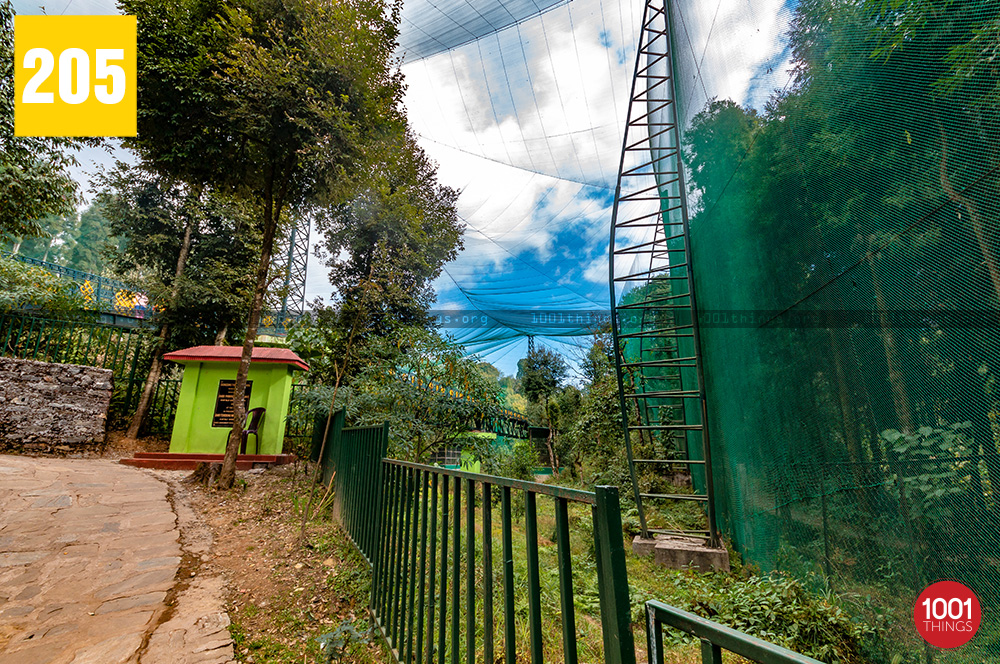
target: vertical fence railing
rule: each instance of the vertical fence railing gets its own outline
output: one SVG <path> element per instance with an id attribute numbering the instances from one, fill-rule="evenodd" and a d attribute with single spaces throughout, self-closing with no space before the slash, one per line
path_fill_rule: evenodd
<path id="1" fill-rule="evenodd" d="M 377 549 L 376 540 L 379 526 L 382 479 L 382 459 L 386 453 L 388 438 L 388 423 L 378 426 L 342 428 L 339 444 L 338 472 L 334 475 L 335 489 L 334 511 L 355 545 L 370 564 Z"/>
<path id="2" fill-rule="evenodd" d="M 647 601 L 646 605 L 648 664 L 664 664 L 663 631 L 665 626 L 684 632 L 700 640 L 702 664 L 723 664 L 723 651 L 727 651 L 761 664 L 821 664 L 819 661 L 748 635 L 682 610 L 656 601 Z"/>
<path id="3" fill-rule="evenodd" d="M 342 518 L 368 533 L 351 535 L 372 546 L 367 554 L 373 565 L 371 608 L 376 625 L 399 662 L 470 664 L 502 660 L 506 663 L 556 661 L 574 664 L 578 661 L 578 632 L 574 606 L 574 562 L 570 539 L 570 505 L 589 505 L 593 528 L 593 549 L 597 567 L 603 641 L 602 663 L 631 664 L 636 662 L 631 623 L 618 491 L 616 487 L 599 487 L 590 492 L 386 459 L 381 461 L 381 491 L 373 492 L 368 478 L 369 502 L 345 502 Z M 539 548 L 548 533 L 539 532 L 539 500 L 553 500 L 558 575 L 555 587 L 559 597 L 543 596 Z M 524 565 L 516 565 L 514 511 L 524 506 Z M 553 603 L 560 607 L 560 634 L 552 634 L 542 610 Z M 499 528 L 500 564 L 496 565 L 494 534 Z M 371 519 L 371 504 L 377 505 L 378 515 Z"/>
<path id="4" fill-rule="evenodd" d="M 136 352 L 151 339 L 147 332 L 133 328 L 126 328 L 84 321 L 56 320 L 15 313 L 0 314 L 0 356 L 51 362 L 78 364 L 111 369 L 119 373 L 129 365 Z"/>
<path id="5" fill-rule="evenodd" d="M 144 434 L 170 434 L 172 428 L 179 398 L 182 380 L 161 378 L 158 381 L 153 394 L 149 408 L 149 413 L 145 423 Z"/>
<path id="6" fill-rule="evenodd" d="M 291 438 L 311 438 L 313 435 L 315 418 L 309 409 L 302 404 L 302 397 L 311 390 L 316 389 L 313 385 L 301 383 L 291 385 L 289 412 L 285 436 Z"/>
<path id="7" fill-rule="evenodd" d="M 362 427 L 344 427 L 345 410 L 332 412 L 328 427 L 326 414 L 316 415 L 313 427 L 311 460 L 320 463 L 322 468 L 321 481 L 326 487 L 333 483 L 334 500 L 333 505 L 334 513 L 355 545 L 370 564 L 378 547 L 379 525 L 381 516 L 382 484 L 382 460 L 386 453 L 388 442 L 388 424 Z M 324 432 L 327 439 L 323 443 Z"/>
<path id="8" fill-rule="evenodd" d="M 127 328 L 84 321 L 55 320 L 18 313 L 1 313 L 0 318 L 0 356 L 39 361 L 99 367 L 112 370 L 114 377 L 114 394 L 112 402 L 112 416 L 120 416 L 131 411 L 138 398 L 152 346 L 152 339 L 148 332 L 134 328 Z"/>
<path id="9" fill-rule="evenodd" d="M 339 465 L 339 456 L 341 451 L 340 440 L 341 433 L 344 427 L 345 409 L 340 409 L 329 414 L 323 413 L 315 415 L 312 434 L 310 460 L 320 464 L 322 470 L 321 477 L 321 483 L 328 487 Z"/>

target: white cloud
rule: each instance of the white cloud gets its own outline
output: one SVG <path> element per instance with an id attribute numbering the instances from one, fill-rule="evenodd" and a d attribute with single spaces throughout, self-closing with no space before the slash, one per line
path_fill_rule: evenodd
<path id="1" fill-rule="evenodd" d="M 536 288 L 536 301 L 576 300 L 607 282 L 607 266 L 605 257 L 611 213 L 607 200 L 593 194 L 615 187 L 643 0 L 576 0 L 460 48 L 404 65 L 408 88 L 405 101 L 412 124 L 428 154 L 439 163 L 439 181 L 461 189 L 459 211 L 473 229 L 466 234 L 466 250 L 446 269 L 469 291 L 495 292 L 502 277 L 512 290 Z M 675 0 L 677 70 L 686 118 L 699 111 L 711 96 L 761 106 L 771 91 L 786 84 L 788 64 L 784 34 L 791 16 L 787 0 Z M 53 0 L 45 6 L 48 13 L 117 13 L 113 0 Z M 308 298 L 331 294 L 324 267 L 313 257 L 307 285 Z M 468 306 L 446 274 L 436 281 L 441 305 Z M 621 233 L 622 240 L 636 244 L 649 238 L 649 230 L 636 229 Z M 38 12 L 40 0 L 14 0 L 18 13 Z M 655 209 L 655 203 L 635 203 L 622 210 L 623 216 Z M 626 255 L 618 269 L 635 260 Z M 408 10 L 422 0 L 407 0 Z M 594 190 L 583 183 L 606 188 Z"/>
<path id="2" fill-rule="evenodd" d="M 76 15 L 94 15 L 119 14 L 115 0 L 51 0 L 47 2 L 36 0 L 13 0 L 14 11 L 18 14 Z"/>

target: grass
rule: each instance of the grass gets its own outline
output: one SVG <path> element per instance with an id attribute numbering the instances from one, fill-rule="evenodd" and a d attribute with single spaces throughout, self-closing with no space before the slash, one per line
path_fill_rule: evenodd
<path id="1" fill-rule="evenodd" d="M 322 664 L 333 654 L 333 661 L 369 663 L 394 661 L 380 639 L 371 633 L 367 609 L 371 590 L 370 568 L 326 510 L 309 525 L 306 547 L 290 547 L 298 530 L 298 506 L 304 505 L 307 487 L 300 472 L 298 482 L 289 477 L 268 479 L 268 496 L 242 517 L 246 523 L 265 524 L 274 537 L 242 544 L 243 557 L 276 561 L 267 572 L 273 585 L 266 602 L 236 599 L 231 607 L 231 631 L 241 663 Z M 812 593 L 792 579 L 756 576 L 744 570 L 729 574 L 670 570 L 627 553 L 627 561 L 634 635 L 639 663 L 645 662 L 644 601 L 654 598 L 825 660 L 851 664 L 864 661 L 857 653 L 857 642 L 864 637 L 866 626 L 850 623 L 833 597 Z M 605 661 L 590 505 L 570 502 L 569 517 L 574 604 L 579 661 L 596 663 Z M 544 662 L 563 662 L 562 625 L 557 558 L 554 499 L 538 496 L 539 571 Z M 483 569 L 481 488 L 477 496 L 475 551 L 471 566 L 466 558 L 464 504 L 462 508 L 458 612 L 453 614 L 451 599 L 454 513 L 450 514 L 445 649 L 451 654 L 451 619 L 458 618 L 461 661 L 465 661 L 466 580 L 474 574 L 477 661 L 483 662 L 483 590 L 491 573 Z M 523 497 L 514 491 L 513 548 L 514 578 L 514 642 L 518 662 L 531 662 L 527 589 L 528 570 Z M 502 661 L 504 650 L 504 618 L 500 500 L 494 497 L 492 519 L 495 657 Z M 665 660 L 668 664 L 694 664 L 700 661 L 699 645 L 682 634 L 667 633 Z M 431 649 L 437 654 L 441 586 L 434 589 L 435 623 Z M 662 517 L 675 521 L 692 516 L 683 512 Z M 251 485 L 247 495 L 264 490 Z M 726 662 L 740 662 L 739 658 L 727 655 Z M 440 530 L 436 544 L 440 556 Z"/>
<path id="2" fill-rule="evenodd" d="M 731 574 L 668 570 L 650 560 L 627 555 L 634 635 L 640 662 L 645 660 L 644 602 L 653 598 L 699 614 L 776 643 L 830 661 L 849 663 L 866 661 L 858 654 L 860 641 L 867 637 L 869 627 L 852 622 L 833 597 L 809 592 L 801 582 L 786 578 L 756 576 L 745 572 Z M 604 662 L 597 569 L 594 557 L 591 506 L 571 502 L 569 514 L 574 603 L 579 662 Z M 562 662 L 562 614 L 555 528 L 555 501 L 545 496 L 538 496 L 538 529 L 543 653 L 545 662 Z M 471 566 L 466 558 L 464 504 L 462 510 L 458 612 L 451 607 L 453 577 L 449 576 L 445 613 L 445 651 L 451 652 L 451 621 L 458 619 L 461 657 L 465 656 L 467 606 L 465 598 L 467 576 L 474 573 L 477 662 L 483 659 L 483 589 L 490 573 L 483 568 L 481 508 L 477 510 L 475 559 Z M 514 510 L 513 535 L 515 642 L 517 661 L 530 661 L 527 548 L 523 508 Z M 501 562 L 502 527 L 499 500 L 495 499 L 492 519 L 495 656 L 502 656 L 504 645 L 503 580 Z M 667 633 L 667 661 L 682 664 L 700 661 L 697 644 L 683 634 Z M 441 588 L 439 583 L 434 595 L 436 608 L 439 604 Z M 449 531 L 449 575 L 453 552 Z M 440 628 L 441 613 L 437 611 L 435 627 Z M 436 637 L 431 646 L 437 650 Z"/>
<path id="3" fill-rule="evenodd" d="M 306 491 L 303 485 L 289 477 L 271 477 L 253 481 L 263 483 L 241 496 L 252 515 L 232 522 L 255 523 L 255 531 L 265 533 L 257 545 L 248 542 L 240 549 L 244 558 L 275 563 L 234 569 L 235 591 L 229 607 L 231 623 L 229 628 L 238 661 L 253 664 L 323 664 L 329 661 L 371 664 L 391 661 L 388 653 L 370 629 L 366 608 L 370 592 L 370 575 L 364 560 L 348 541 L 341 528 L 329 519 L 329 514 L 321 515 L 309 524 L 305 546 L 296 546 L 300 518 L 293 505 L 303 504 L 300 494 Z M 253 589 L 252 593 L 242 593 L 240 587 Z"/>

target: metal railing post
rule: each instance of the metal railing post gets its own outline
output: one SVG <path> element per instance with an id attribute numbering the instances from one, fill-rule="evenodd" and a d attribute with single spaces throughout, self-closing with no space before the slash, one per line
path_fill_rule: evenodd
<path id="1" fill-rule="evenodd" d="M 720 647 L 705 639 L 701 639 L 702 664 L 723 664 L 722 651 Z"/>
<path id="2" fill-rule="evenodd" d="M 650 638 L 650 664 L 662 664 L 662 625 L 668 625 L 674 629 L 682 631 L 699 639 L 701 644 L 702 660 L 704 664 L 723 664 L 722 651 L 727 651 L 761 664 L 821 664 L 817 660 L 728 627 L 675 607 L 652 600 L 645 603 L 647 622 Z"/>
<path id="3" fill-rule="evenodd" d="M 599 486 L 595 488 L 596 502 L 593 509 L 595 546 L 596 551 L 601 617 L 604 639 L 604 655 L 606 664 L 636 664 L 634 640 L 631 624 L 629 593 L 618 488 L 610 486 Z"/>

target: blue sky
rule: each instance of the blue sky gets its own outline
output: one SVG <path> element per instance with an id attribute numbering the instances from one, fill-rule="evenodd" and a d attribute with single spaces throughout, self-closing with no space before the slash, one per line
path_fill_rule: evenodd
<path id="1" fill-rule="evenodd" d="M 411 0 L 404 5 L 401 40 L 408 115 L 425 151 L 438 163 L 440 181 L 460 189 L 459 212 L 468 225 L 464 251 L 435 282 L 439 309 L 608 309 L 610 301 L 608 286 L 608 243 L 612 205 L 642 6 L 641 0 L 505 0 Z M 689 118 L 712 97 L 729 98 L 760 107 L 774 89 L 782 88 L 788 80 L 788 55 L 783 37 L 795 0 L 676 0 L 678 70 L 684 113 Z M 452 331 L 507 373 L 513 373 L 527 346 L 521 328 L 501 334 L 473 327 Z M 112 0 L 14 0 L 18 13 L 37 13 L 43 4 L 48 14 L 115 13 Z M 545 335 L 554 331 L 538 327 L 538 342 L 572 356 L 588 339 Z M 307 281 L 307 300 L 332 295 L 323 267 L 314 260 Z M 110 154 L 92 151 L 83 155 L 79 178 L 84 184 L 97 163 L 110 164 Z M 469 17 L 486 15 L 478 25 Z"/>

